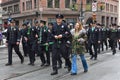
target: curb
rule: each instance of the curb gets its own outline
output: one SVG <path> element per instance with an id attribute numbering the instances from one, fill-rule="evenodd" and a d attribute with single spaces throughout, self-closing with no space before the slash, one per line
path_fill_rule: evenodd
<path id="1" fill-rule="evenodd" d="M 6 45 L 0 45 L 0 50 L 2 48 L 6 48 Z"/>

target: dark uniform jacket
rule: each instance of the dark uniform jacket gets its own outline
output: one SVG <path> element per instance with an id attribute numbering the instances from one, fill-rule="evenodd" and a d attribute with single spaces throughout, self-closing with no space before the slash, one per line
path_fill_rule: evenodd
<path id="1" fill-rule="evenodd" d="M 10 27 L 8 27 L 7 33 L 6 38 L 7 36 L 6 41 L 6 42 L 12 44 L 16 44 L 16 42 L 20 42 L 20 32 L 18 28 L 18 27 L 15 26 L 14 28 Z"/>
<path id="2" fill-rule="evenodd" d="M 106 28 L 102 28 L 101 31 L 101 38 L 102 40 L 106 40 L 108 37 L 108 31 L 110 31 Z"/>
<path id="3" fill-rule="evenodd" d="M 38 27 L 37 29 L 38 41 L 39 43 L 43 44 L 47 42 L 48 32 L 48 30 L 46 26 L 42 27 Z"/>
<path id="4" fill-rule="evenodd" d="M 24 36 L 28 38 L 28 42 L 32 43 L 36 41 L 37 40 L 36 36 L 37 32 L 35 28 L 36 27 L 30 27 L 32 28 L 27 28 L 26 27 Z"/>
<path id="5" fill-rule="evenodd" d="M 54 23 L 52 30 L 52 35 L 54 43 L 55 42 L 59 41 L 53 37 L 56 35 L 59 36 L 57 35 L 62 35 L 62 38 L 58 40 L 61 41 L 62 43 L 67 41 L 66 40 L 66 39 L 69 34 L 70 34 L 70 30 L 68 29 L 67 24 L 66 26 L 63 22 L 61 25 L 59 25 L 56 23 Z"/>
<path id="6" fill-rule="evenodd" d="M 89 28 L 88 32 L 87 36 L 88 34 L 88 43 L 96 43 L 101 40 L 100 37 L 100 33 L 99 29 L 95 27 L 95 28 L 92 32 L 92 28 Z"/>
<path id="7" fill-rule="evenodd" d="M 118 39 L 120 39 L 120 26 L 118 29 Z"/>
<path id="8" fill-rule="evenodd" d="M 109 39 L 112 40 L 117 40 L 118 38 L 118 30 L 116 29 L 110 29 L 109 32 Z"/>

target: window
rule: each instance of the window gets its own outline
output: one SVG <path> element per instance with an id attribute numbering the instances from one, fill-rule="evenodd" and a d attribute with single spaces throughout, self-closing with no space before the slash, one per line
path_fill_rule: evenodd
<path id="1" fill-rule="evenodd" d="M 70 6 L 70 0 L 65 0 L 65 8 L 69 8 Z"/>
<path id="2" fill-rule="evenodd" d="M 86 4 L 91 4 L 92 2 L 92 0 L 86 0 Z"/>
<path id="3" fill-rule="evenodd" d="M 37 0 L 34 0 L 34 8 L 37 8 Z"/>
<path id="4" fill-rule="evenodd" d="M 106 11 L 109 11 L 109 5 L 110 4 L 106 3 Z"/>
<path id="5" fill-rule="evenodd" d="M 117 6 L 114 6 L 114 12 L 117 12 Z"/>
<path id="6" fill-rule="evenodd" d="M 75 18 L 66 18 L 66 22 L 69 23 L 75 24 L 77 21 L 77 19 Z"/>
<path id="7" fill-rule="evenodd" d="M 11 13 L 13 12 L 13 7 L 11 6 L 8 7 L 8 12 L 12 12 Z"/>
<path id="8" fill-rule="evenodd" d="M 60 0 L 56 0 L 54 1 L 55 5 L 55 8 L 59 8 L 60 6 Z"/>
<path id="9" fill-rule="evenodd" d="M 77 3 L 77 0 L 72 0 L 72 2 L 73 4 Z"/>
<path id="10" fill-rule="evenodd" d="M 113 17 L 111 17 L 111 24 L 113 24 Z"/>
<path id="11" fill-rule="evenodd" d="M 14 12 L 19 12 L 19 5 L 17 4 L 18 5 L 14 5 Z"/>
<path id="12" fill-rule="evenodd" d="M 48 23 L 52 23 L 56 22 L 56 19 L 54 18 L 48 18 Z"/>
<path id="13" fill-rule="evenodd" d="M 28 0 L 30 1 L 26 1 L 26 10 L 31 10 L 32 8 L 32 0 Z"/>
<path id="14" fill-rule="evenodd" d="M 110 12 L 113 12 L 113 5 L 110 5 Z"/>
<path id="15" fill-rule="evenodd" d="M 7 7 L 4 7 L 3 10 L 6 11 L 7 11 Z"/>
<path id="16" fill-rule="evenodd" d="M 53 8 L 53 0 L 48 0 L 47 4 L 48 6 L 48 8 Z"/>
<path id="17" fill-rule="evenodd" d="M 92 0 L 86 0 L 86 11 L 91 11 L 92 9 Z"/>
<path id="18" fill-rule="evenodd" d="M 23 1 L 22 6 L 22 10 L 25 11 L 25 3 Z"/>

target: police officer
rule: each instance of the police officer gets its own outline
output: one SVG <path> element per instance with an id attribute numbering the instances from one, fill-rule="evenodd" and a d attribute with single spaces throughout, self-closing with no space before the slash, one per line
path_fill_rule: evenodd
<path id="1" fill-rule="evenodd" d="M 28 50 L 27 43 L 24 37 L 25 30 L 27 27 L 26 23 L 23 23 L 22 28 L 20 31 L 21 33 L 22 44 L 24 55 L 26 58 L 28 55 Z"/>
<path id="2" fill-rule="evenodd" d="M 38 32 L 39 30 L 39 26 L 40 28 L 39 23 L 36 19 L 35 22 L 35 27 Z M 37 41 L 36 43 L 35 54 L 37 54 L 37 56 L 39 56 L 38 45 Z"/>
<path id="3" fill-rule="evenodd" d="M 118 45 L 119 45 L 118 49 L 120 50 L 120 26 L 118 26 Z"/>
<path id="4" fill-rule="evenodd" d="M 40 27 L 38 31 L 37 29 L 38 41 L 38 47 L 40 58 L 42 63 L 41 66 L 45 66 L 43 65 L 48 66 L 50 65 L 50 52 L 48 50 L 48 43 L 47 39 L 48 35 L 48 28 L 45 26 L 46 22 L 47 21 L 41 20 L 40 21 Z M 44 52 L 46 56 L 46 57 L 45 59 Z"/>
<path id="5" fill-rule="evenodd" d="M 95 58 L 93 59 L 96 60 L 97 60 L 97 53 L 98 43 L 100 43 L 100 37 L 99 30 L 96 26 L 96 22 L 93 22 L 93 24 L 92 24 L 90 29 L 89 27 L 88 34 L 88 40 L 89 52 L 91 56 L 90 60 L 91 59 Z M 93 51 L 91 50 L 94 50 L 94 54 Z M 93 49 L 92 48 L 93 45 Z"/>
<path id="6" fill-rule="evenodd" d="M 60 56 L 60 55 L 66 60 L 68 67 L 68 71 L 72 70 L 71 69 L 71 63 L 69 59 L 69 55 L 68 57 L 66 50 L 66 44 L 65 46 L 66 41 L 67 40 L 65 40 L 68 34 L 70 34 L 70 32 L 67 26 L 67 24 L 66 26 L 63 22 L 62 24 L 63 17 L 64 19 L 63 15 L 59 14 L 57 14 L 56 17 L 56 22 L 53 26 L 52 31 L 52 35 L 54 39 L 53 41 L 54 41 L 53 47 L 52 50 L 53 48 L 52 52 L 53 50 L 52 55 L 52 63 L 53 73 L 52 71 L 51 75 L 55 75 L 58 74 L 57 62 Z"/>
<path id="7" fill-rule="evenodd" d="M 7 36 L 6 40 L 6 44 L 8 47 L 8 64 L 7 62 L 6 66 L 12 65 L 12 50 L 14 47 L 14 49 L 16 53 L 19 57 L 21 61 L 21 65 L 24 61 L 24 58 L 19 50 L 20 36 L 20 32 L 18 28 L 15 24 L 15 19 L 11 19 L 10 23 L 10 27 L 9 25 L 7 32 L 7 34 L 6 38 Z"/>
<path id="8" fill-rule="evenodd" d="M 114 56 L 116 53 L 116 47 L 118 36 L 118 31 L 116 27 L 116 24 L 112 24 L 111 29 L 109 31 L 109 36 L 111 47 L 113 54 Z"/>
<path id="9" fill-rule="evenodd" d="M 108 29 L 106 27 L 102 27 L 101 34 L 101 41 L 102 47 L 102 51 L 104 51 L 104 43 L 106 47 L 106 50 L 108 50 L 107 37 L 108 39 Z"/>
<path id="10" fill-rule="evenodd" d="M 30 23 L 28 22 L 26 22 L 27 26 L 26 30 L 25 28 L 25 33 L 24 37 L 26 41 L 28 46 L 27 46 L 29 50 L 28 51 L 30 62 L 28 65 L 30 65 L 34 66 L 35 58 L 35 50 L 37 37 L 36 34 L 37 36 L 37 32 L 35 28 L 36 27 L 31 27 Z"/>

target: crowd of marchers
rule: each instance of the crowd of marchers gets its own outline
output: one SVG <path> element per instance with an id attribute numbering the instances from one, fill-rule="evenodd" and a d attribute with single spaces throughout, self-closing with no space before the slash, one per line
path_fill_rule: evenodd
<path id="1" fill-rule="evenodd" d="M 8 63 L 5 65 L 8 66 L 12 65 L 12 50 L 13 48 L 19 57 L 22 65 L 24 62 L 24 57 L 29 57 L 29 61 L 28 65 L 33 66 L 35 65 L 35 61 L 36 61 L 35 55 L 39 56 L 40 57 L 41 67 L 45 66 L 49 66 L 52 65 L 53 72 L 52 70 L 51 75 L 55 75 L 58 74 L 58 69 L 62 68 L 62 60 L 61 58 L 63 57 L 65 61 L 65 68 L 67 68 L 71 73 L 71 75 L 76 75 L 77 73 L 77 56 L 79 56 L 81 60 L 84 69 L 84 73 L 88 71 L 88 65 L 84 55 L 85 53 L 89 53 L 90 55 L 90 59 L 96 60 L 99 58 L 98 55 L 101 51 L 108 50 L 110 47 L 111 51 L 111 54 L 115 55 L 116 53 L 116 49 L 117 47 L 120 51 L 120 27 L 115 24 L 111 24 L 111 25 L 106 27 L 102 24 L 97 23 L 97 21 L 90 22 L 88 26 L 84 26 L 79 22 L 77 22 L 73 25 L 71 25 L 64 20 L 64 16 L 60 14 L 57 14 L 56 17 L 56 22 L 54 23 L 49 23 L 47 27 L 46 25 L 46 21 L 42 20 L 38 21 L 36 20 L 34 23 L 36 24 L 33 26 L 32 27 L 29 21 L 25 21 L 20 29 L 16 24 L 15 26 L 15 19 L 11 19 L 10 21 L 10 25 L 7 29 L 6 36 L 6 46 L 8 46 Z M 19 47 L 20 42 L 22 43 L 23 53 L 23 54 L 20 52 Z"/>

